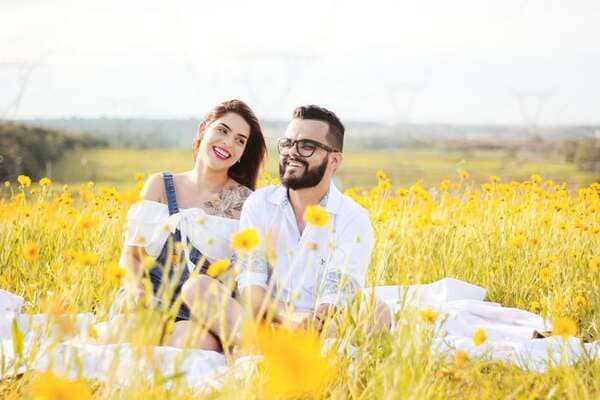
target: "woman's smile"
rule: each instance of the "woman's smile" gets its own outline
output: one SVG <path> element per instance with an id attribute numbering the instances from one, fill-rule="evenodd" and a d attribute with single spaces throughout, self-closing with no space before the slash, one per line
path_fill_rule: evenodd
<path id="1" fill-rule="evenodd" d="M 226 160 L 230 158 L 231 158 L 231 153 L 225 149 L 219 146 L 213 146 L 213 151 L 216 157 L 221 160 Z"/>

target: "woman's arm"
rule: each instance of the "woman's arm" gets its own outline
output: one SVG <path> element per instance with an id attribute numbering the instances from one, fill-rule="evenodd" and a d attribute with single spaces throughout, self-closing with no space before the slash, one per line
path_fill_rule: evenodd
<path id="1" fill-rule="evenodd" d="M 143 280 L 143 267 L 142 263 L 145 256 L 147 255 L 143 247 L 124 245 L 121 260 L 122 266 L 126 269 L 127 273 L 128 283 L 127 288 L 131 297 L 134 302 L 138 302 L 144 294 Z M 157 173 L 149 177 L 145 183 L 140 193 L 141 199 L 160 202 L 164 202 L 164 185 L 162 175 Z"/>

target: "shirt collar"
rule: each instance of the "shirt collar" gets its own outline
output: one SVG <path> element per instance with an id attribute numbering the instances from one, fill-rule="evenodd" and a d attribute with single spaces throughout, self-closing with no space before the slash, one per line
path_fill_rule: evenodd
<path id="1" fill-rule="evenodd" d="M 342 204 L 343 195 L 331 181 L 328 191 L 321 200 L 320 205 L 326 209 L 330 214 L 337 214 Z M 279 184 L 268 197 L 268 201 L 279 206 L 286 206 L 289 202 L 287 195 L 287 188 L 283 185 Z"/>

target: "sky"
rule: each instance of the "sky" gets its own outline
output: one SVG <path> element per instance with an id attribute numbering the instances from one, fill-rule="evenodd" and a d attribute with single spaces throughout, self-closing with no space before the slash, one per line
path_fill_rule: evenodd
<path id="1" fill-rule="evenodd" d="M 231 98 L 242 98 L 263 118 L 288 120 L 295 105 L 318 104 L 330 108 L 343 119 L 388 123 L 583 124 L 600 123 L 600 0 L 453 0 L 424 0 L 356 1 L 352 0 L 158 1 L 130 1 L 0 0 L 0 118 L 101 117 L 198 118 L 220 101 Z"/>

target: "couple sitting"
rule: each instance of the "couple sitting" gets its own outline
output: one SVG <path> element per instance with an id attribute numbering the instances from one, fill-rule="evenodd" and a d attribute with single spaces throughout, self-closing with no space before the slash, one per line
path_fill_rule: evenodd
<path id="1" fill-rule="evenodd" d="M 277 324 L 289 323 L 290 314 L 304 326 L 314 328 L 326 335 L 335 335 L 334 324 L 323 325 L 363 288 L 373 246 L 373 234 L 367 212 L 338 190 L 330 180 L 342 162 L 344 127 L 335 114 L 323 108 L 311 105 L 297 108 L 283 138 L 278 140 L 280 185 L 254 190 L 260 167 L 266 154 L 266 145 L 258 119 L 246 104 L 237 99 L 221 103 L 202 119 L 193 145 L 194 167 L 189 171 L 177 174 L 161 173 L 150 177 L 141 192 L 142 201 L 133 205 L 128 214 L 128 225 L 121 263 L 129 270 L 128 298 L 134 302 L 143 298 L 145 277 L 150 280 L 158 304 L 166 281 L 171 282 L 172 299 L 181 298 L 169 344 L 180 346 L 197 323 L 205 327 L 205 333 L 194 340 L 193 347 L 222 351 L 224 342 L 236 346 L 241 339 L 241 326 L 247 318 L 266 318 Z M 229 241 L 232 234 L 246 228 L 254 228 L 260 235 L 259 245 L 247 254 L 240 254 L 234 263 L 237 270 L 235 290 L 215 278 L 215 274 L 206 274 L 209 265 L 216 260 L 236 258 Z M 323 227 L 307 225 L 303 217 L 307 207 L 319 204 L 329 215 L 330 224 Z M 389 325 L 390 315 L 385 304 L 376 304 L 375 325 L 384 328 Z M 156 260 L 149 269 L 143 265 L 147 255 Z"/>

